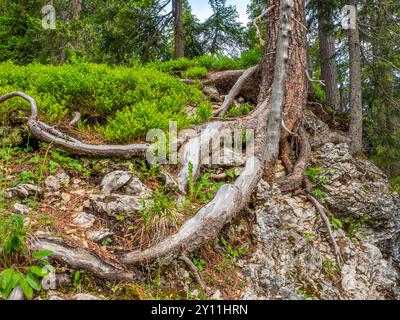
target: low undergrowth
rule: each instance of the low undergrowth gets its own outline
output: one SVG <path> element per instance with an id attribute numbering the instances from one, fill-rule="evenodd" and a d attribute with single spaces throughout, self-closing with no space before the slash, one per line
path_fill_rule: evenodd
<path id="1" fill-rule="evenodd" d="M 18 66 L 9 62 L 0 64 L 0 95 L 17 90 L 25 92 L 36 99 L 40 113 L 50 122 L 65 123 L 67 119 L 71 118 L 74 111 L 82 112 L 82 120 L 86 127 L 92 128 L 110 142 L 124 142 L 145 137 L 147 132 L 154 128 L 168 130 L 169 120 L 176 121 L 179 129 L 187 128 L 194 123 L 205 121 L 210 118 L 212 109 L 210 104 L 197 86 L 189 86 L 182 83 L 176 78 L 149 67 L 137 66 L 133 68 L 117 67 L 79 62 L 58 66 L 47 66 L 39 64 L 32 64 L 25 66 Z M 0 105 L 3 116 L 1 122 L 6 122 L 27 112 L 29 107 L 27 103 L 20 99 L 12 99 Z M 194 116 L 189 116 L 188 107 L 197 110 Z"/>
<path id="2" fill-rule="evenodd" d="M 184 71 L 193 68 L 205 68 L 208 70 L 216 71 L 240 69 L 246 69 L 259 63 L 260 63 L 262 56 L 261 49 L 256 49 L 243 52 L 240 58 L 231 58 L 224 56 L 203 56 L 196 58 L 192 59 L 182 58 L 178 60 L 172 60 L 163 62 L 159 61 L 151 62 L 147 66 L 164 72 L 171 73 L 179 71 Z"/>

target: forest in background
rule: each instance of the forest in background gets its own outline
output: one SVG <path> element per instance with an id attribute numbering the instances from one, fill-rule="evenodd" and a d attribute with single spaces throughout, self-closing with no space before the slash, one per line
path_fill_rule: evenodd
<path id="1" fill-rule="evenodd" d="M 31 71 L 44 77 L 54 71 L 35 64 L 54 65 L 68 64 L 64 69 L 65 77 L 74 77 L 72 65 L 87 63 L 105 64 L 111 66 L 124 66 L 133 70 L 143 66 L 155 68 L 161 71 L 172 73 L 176 70 L 188 69 L 186 77 L 203 77 L 207 70 L 240 69 L 260 62 L 262 54 L 262 44 L 252 21 L 261 14 L 266 2 L 262 0 L 252 0 L 248 8 L 250 25 L 244 26 L 238 20 L 238 14 L 235 7 L 227 4 L 225 0 L 209 0 L 213 13 L 206 21 L 200 22 L 186 0 L 178 1 L 167 0 L 163 1 L 140 0 L 120 1 L 107 0 L 67 1 L 51 1 L 59 14 L 56 29 L 43 30 L 41 8 L 48 2 L 39 0 L 19 1 L 0 0 L 0 61 L 8 62 L 0 66 L 2 93 L 6 93 L 5 86 L 10 84 L 5 73 L 20 72 L 28 77 Z M 399 116 L 400 94 L 399 6 L 396 0 L 369 0 L 360 2 L 358 11 L 361 45 L 362 99 L 364 123 L 364 149 L 367 156 L 372 158 L 398 185 L 400 148 Z M 310 76 L 325 81 L 326 87 L 314 82 L 314 92 L 317 99 L 329 105 L 328 111 L 335 111 L 339 120 L 348 117 L 350 90 L 348 41 L 347 32 L 341 26 L 345 1 L 306 1 L 308 40 L 310 59 Z M 62 86 L 57 85 L 61 92 L 50 91 L 62 97 L 63 101 L 47 94 L 48 101 L 42 103 L 42 108 L 48 111 L 46 106 L 51 104 L 53 120 L 66 112 L 65 106 L 86 112 L 85 103 L 81 106 L 66 102 L 68 95 L 62 95 Z M 29 81 L 28 87 L 21 84 L 21 89 L 42 92 L 49 88 L 40 88 L 42 81 Z M 87 101 L 81 95 L 83 88 L 77 85 L 79 90 L 72 90 L 76 100 Z M 176 22 L 176 2 L 181 5 L 180 30 Z M 22 66 L 35 63 L 26 70 L 10 67 L 9 62 Z M 103 101 L 98 104 L 127 105 L 120 101 L 110 102 Z M 260 24 L 261 39 L 265 38 L 266 26 Z M 98 114 L 107 111 L 107 107 L 99 106 Z M 174 38 L 182 39 L 176 49 Z M 168 61 L 185 56 L 181 61 Z M 101 88 L 107 92 L 114 88 Z M 203 117 L 207 116 L 207 110 L 203 110 Z M 98 84 L 98 79 L 91 79 Z"/>

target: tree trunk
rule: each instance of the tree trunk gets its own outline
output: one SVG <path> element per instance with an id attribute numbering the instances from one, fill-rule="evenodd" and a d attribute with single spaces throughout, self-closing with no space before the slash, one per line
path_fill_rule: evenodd
<path id="1" fill-rule="evenodd" d="M 174 0 L 173 3 L 174 9 L 173 7 L 174 13 L 174 38 L 175 43 L 174 58 L 177 59 L 184 57 L 184 41 L 183 20 L 183 5 L 182 0 Z"/>
<path id="2" fill-rule="evenodd" d="M 65 50 L 66 44 L 66 39 L 64 35 L 61 35 L 59 52 L 58 57 L 58 62 L 61 64 L 65 62 L 66 58 L 66 54 Z M 62 23 L 65 23 L 67 19 L 67 11 L 65 6 L 64 1 L 61 2 L 60 13 L 60 19 Z"/>
<path id="3" fill-rule="evenodd" d="M 350 126 L 349 131 L 352 141 L 351 150 L 353 154 L 359 153 L 362 149 L 363 122 L 362 105 L 361 69 L 361 56 L 358 23 L 355 24 L 355 29 L 349 29 L 349 42 L 350 64 Z M 356 6 L 358 0 L 351 0 L 350 5 Z"/>
<path id="4" fill-rule="evenodd" d="M 307 102 L 308 88 L 307 73 L 308 63 L 306 31 L 304 0 L 293 0 L 293 6 L 292 17 L 290 20 L 290 26 L 292 31 L 289 43 L 289 47 L 287 67 L 287 76 L 285 82 L 285 92 L 283 114 L 284 112 L 284 121 L 287 128 L 291 131 L 296 131 L 296 127 L 303 115 L 303 109 Z M 269 6 L 274 6 L 270 14 L 270 19 L 268 19 L 268 32 L 263 62 L 261 68 L 262 77 L 259 97 L 258 100 L 259 104 L 266 100 L 270 94 L 274 77 L 276 58 L 276 46 L 278 34 L 278 27 L 280 11 L 280 0 L 269 0 Z M 287 143 L 288 132 L 282 130 L 281 137 L 281 151 Z"/>
<path id="5" fill-rule="evenodd" d="M 333 107 L 336 113 L 341 108 L 338 101 L 339 93 L 337 81 L 337 72 L 335 54 L 335 40 L 334 36 L 332 32 L 333 26 L 332 22 L 331 17 L 332 12 L 327 12 L 320 10 L 319 15 L 319 32 L 320 48 L 321 78 L 325 83 L 325 87 L 326 99 L 327 104 Z"/>
<path id="6" fill-rule="evenodd" d="M 82 0 L 73 0 L 72 3 L 72 14 L 73 18 L 79 18 L 82 8 Z"/>

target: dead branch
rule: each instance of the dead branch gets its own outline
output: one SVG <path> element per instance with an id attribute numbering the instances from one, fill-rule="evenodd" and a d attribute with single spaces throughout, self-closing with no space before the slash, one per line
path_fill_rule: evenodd
<path id="1" fill-rule="evenodd" d="M 276 5 L 273 5 L 268 8 L 260 15 L 253 20 L 253 24 L 256 30 L 256 34 L 258 39 L 262 46 L 266 45 L 265 44 L 265 42 L 262 38 L 260 29 L 258 25 L 258 21 L 259 21 L 267 15 L 275 6 Z"/>
<path id="2" fill-rule="evenodd" d="M 216 117 L 217 116 L 223 117 L 225 114 L 229 109 L 237 95 L 238 95 L 245 84 L 248 80 L 250 78 L 251 78 L 258 69 L 258 65 L 250 68 L 245 71 L 238 79 L 226 97 L 222 105 L 215 113 Z"/>
<path id="3" fill-rule="evenodd" d="M 70 121 L 69 126 L 73 126 L 72 127 L 76 126 L 81 119 L 81 113 L 79 112 L 75 112 L 74 114 L 74 118 Z"/>

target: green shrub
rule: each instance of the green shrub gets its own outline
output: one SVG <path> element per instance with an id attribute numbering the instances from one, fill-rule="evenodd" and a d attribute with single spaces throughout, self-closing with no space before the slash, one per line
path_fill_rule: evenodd
<path id="1" fill-rule="evenodd" d="M 209 55 L 198 57 L 191 60 L 184 58 L 162 62 L 158 61 L 152 62 L 146 65 L 147 67 L 156 69 L 163 72 L 170 73 L 178 71 L 183 71 L 197 67 L 203 67 L 208 70 L 212 70 L 219 71 L 217 70 L 244 69 L 260 63 L 262 56 L 262 51 L 260 47 L 249 51 L 243 52 L 240 58 L 232 58 L 224 56 Z"/>
<path id="2" fill-rule="evenodd" d="M 400 194 L 400 176 L 396 178 L 390 180 L 390 187 L 391 191 L 395 192 L 399 192 Z"/>
<path id="3" fill-rule="evenodd" d="M 252 108 L 250 104 L 246 103 L 241 105 L 231 107 L 227 114 L 230 117 L 236 117 L 246 115 L 250 112 Z"/>
<path id="4" fill-rule="evenodd" d="M 36 99 L 40 114 L 45 116 L 46 120 L 50 122 L 61 122 L 69 119 L 74 111 L 81 111 L 83 120 L 90 120 L 89 123 L 110 142 L 118 141 L 123 142 L 143 137 L 147 131 L 154 128 L 167 129 L 169 120 L 177 121 L 180 129 L 187 127 L 200 119 L 188 117 L 187 106 L 204 108 L 204 104 L 209 105 L 199 88 L 183 84 L 179 79 L 148 67 L 125 68 L 79 62 L 58 66 L 45 66 L 38 63 L 20 67 L 8 62 L 0 64 L 0 95 L 17 90 L 25 92 Z M 29 105 L 21 99 L 12 99 L 0 105 L 0 112 L 5 115 L 1 121 L 6 122 L 12 112 L 25 112 L 29 110 Z M 184 66 L 190 63 L 176 61 L 177 65 Z M 204 73 L 204 68 L 194 70 Z"/>
<path id="5" fill-rule="evenodd" d="M 199 67 L 195 66 L 197 67 L 192 67 L 182 73 L 182 77 L 184 78 L 191 79 L 199 79 L 203 78 L 207 76 L 207 69 L 204 67 Z"/>

